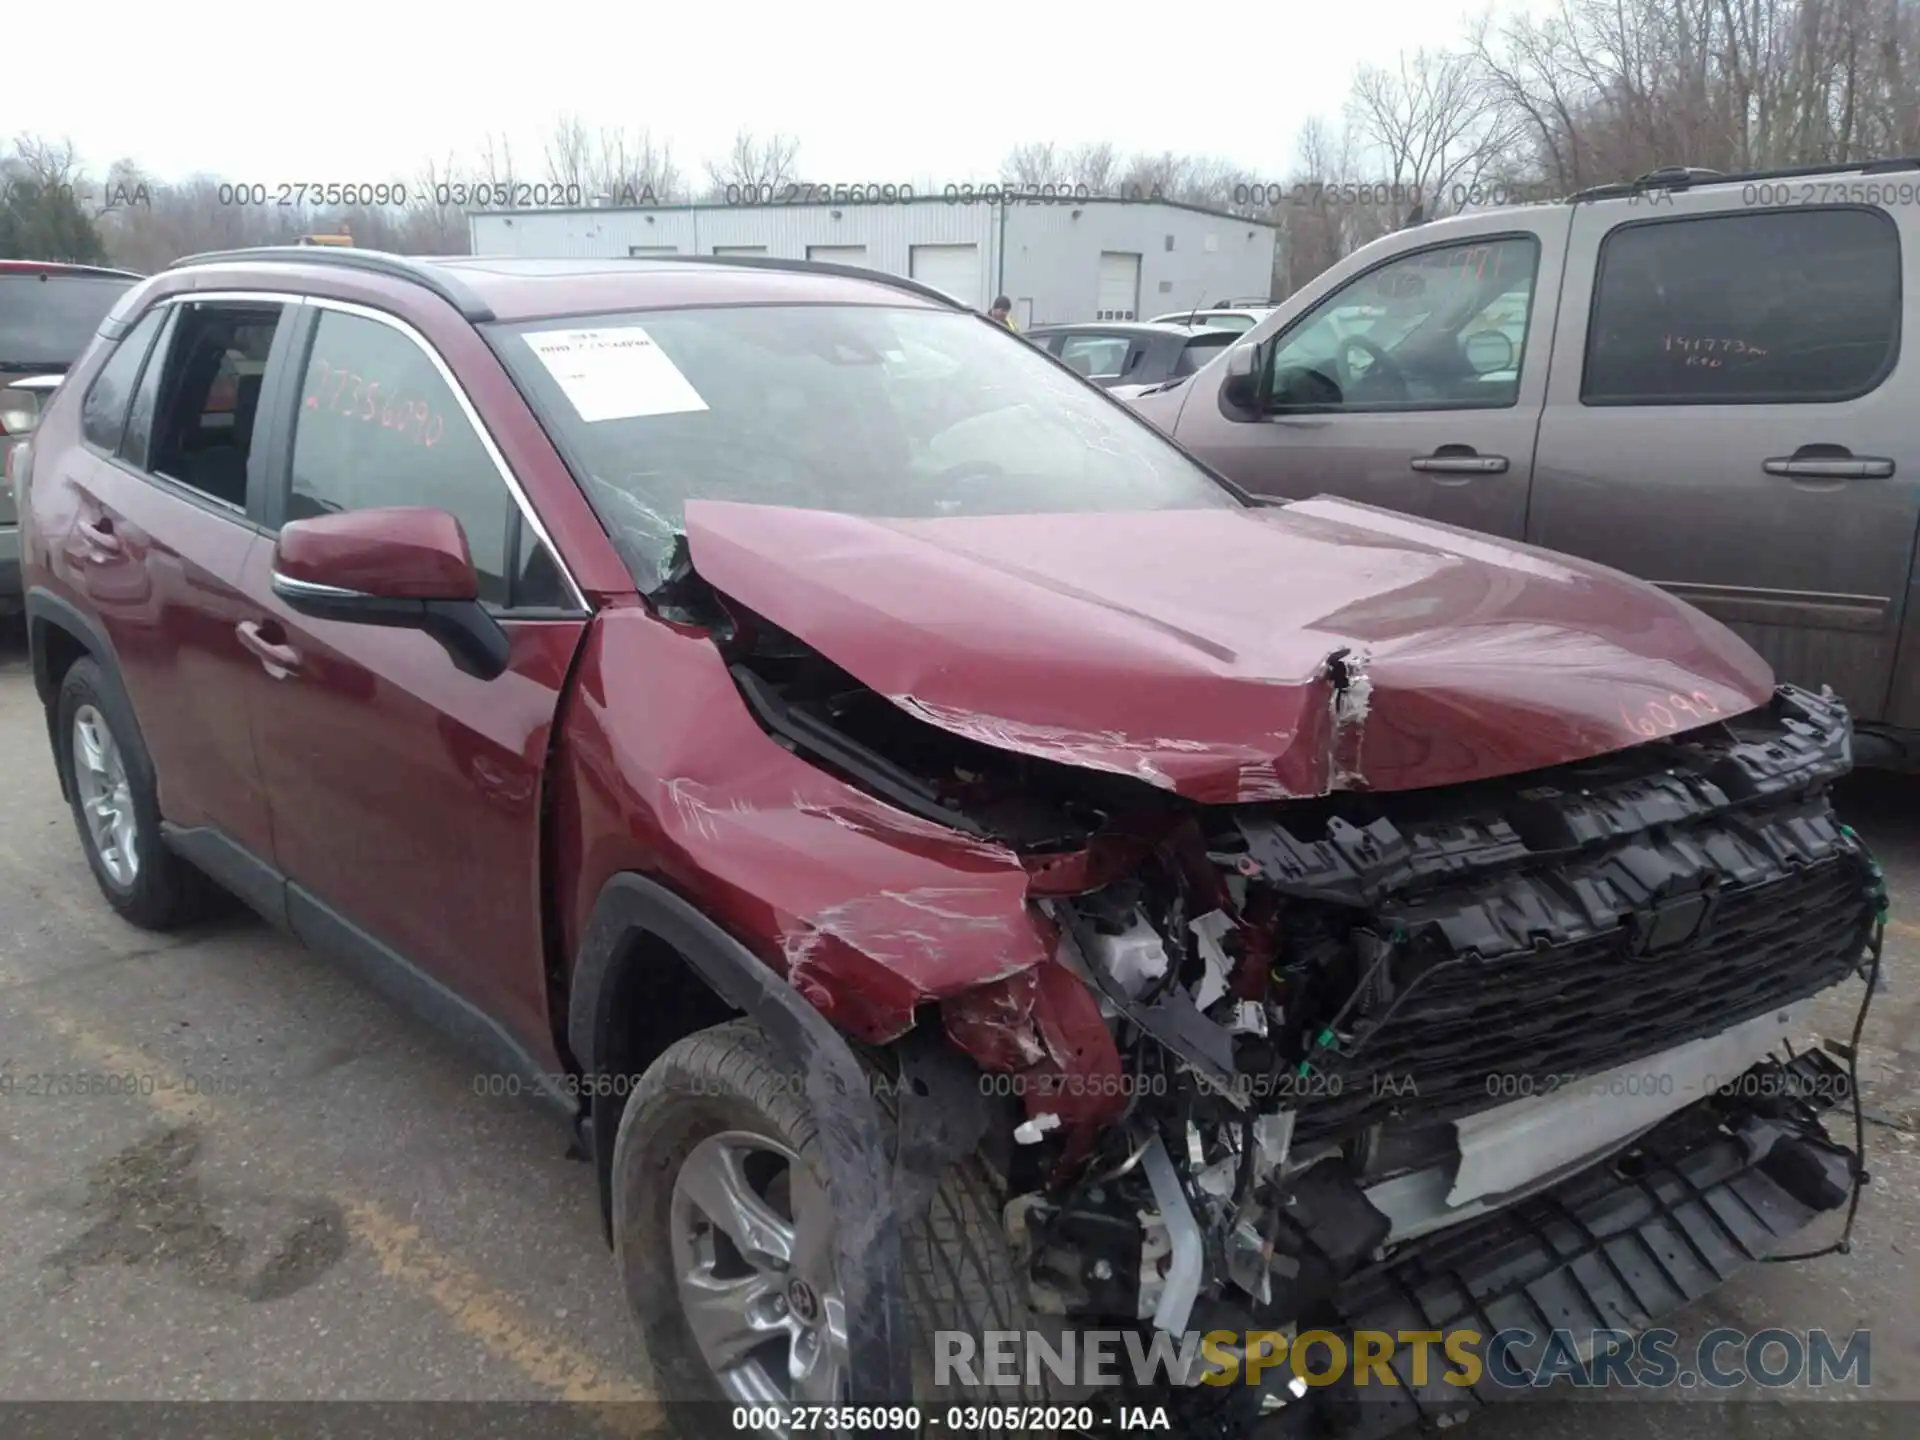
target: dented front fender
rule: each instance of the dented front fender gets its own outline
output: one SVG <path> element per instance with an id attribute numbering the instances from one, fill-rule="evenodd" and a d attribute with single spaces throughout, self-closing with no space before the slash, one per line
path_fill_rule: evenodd
<path id="1" fill-rule="evenodd" d="M 1035 981 L 1036 970 L 1053 971 L 1058 931 L 1029 901 L 1030 874 L 1012 850 L 895 809 L 788 751 L 755 724 L 712 641 L 701 631 L 660 620 L 636 604 L 602 611 L 586 638 L 562 733 L 554 806 L 554 838 L 565 954 L 576 955 L 597 895 L 610 877 L 632 871 L 666 884 L 742 942 L 834 1024 L 869 1044 L 893 1041 L 915 1026 L 920 1007 L 969 996 L 948 1018 L 947 1033 L 987 1069 L 1085 1073 L 1119 1070 L 1117 1054 L 1082 983 L 1072 975 Z M 1098 1116 L 1104 1107 L 1080 1105 L 1074 1114 Z"/>

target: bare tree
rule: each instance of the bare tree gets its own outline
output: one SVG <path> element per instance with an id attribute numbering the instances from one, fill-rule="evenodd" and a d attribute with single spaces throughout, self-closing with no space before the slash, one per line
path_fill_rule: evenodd
<path id="1" fill-rule="evenodd" d="M 545 144 L 546 178 L 564 196 L 557 204 L 602 204 L 634 206 L 665 202 L 678 198 L 682 188 L 681 177 L 673 161 L 670 146 L 655 142 L 645 127 L 631 134 L 623 130 L 589 130 L 577 117 L 562 116 Z"/>
<path id="2" fill-rule="evenodd" d="M 1370 183 L 1385 182 L 1388 203 L 1401 216 L 1423 201 L 1429 217 L 1460 205 L 1512 137 L 1513 129 L 1472 55 L 1422 50 L 1400 57 L 1394 68 L 1361 67 L 1347 108 L 1356 137 L 1380 167 Z"/>
<path id="3" fill-rule="evenodd" d="M 688 197 L 685 181 L 673 158 L 670 143 L 656 142 L 649 129 L 641 128 L 635 131 L 602 131 L 598 138 L 592 175 L 595 194 L 618 206 L 673 202 Z"/>
<path id="4" fill-rule="evenodd" d="M 1037 190 L 1046 186 L 1058 186 L 1068 176 L 1065 161 L 1053 142 L 1031 142 L 1016 147 L 1008 155 L 1001 168 L 1001 178 L 1027 190 Z"/>
<path id="5" fill-rule="evenodd" d="M 776 190 L 796 180 L 799 145 L 797 139 L 777 134 L 762 140 L 743 130 L 736 134 L 728 154 L 722 162 L 707 161 L 708 199 L 721 198 L 730 186 L 737 187 L 736 193 L 758 194 Z"/>
<path id="6" fill-rule="evenodd" d="M 1557 12 L 1479 26 L 1470 44 L 1476 66 L 1521 140 L 1506 164 L 1572 190 L 1591 184 L 1628 179 L 1664 165 L 1689 164 L 1725 170 L 1845 163 L 1911 153 L 1920 142 L 1920 96 L 1914 85 L 1913 59 L 1920 36 L 1920 9 L 1910 0 L 1561 0 Z"/>
<path id="7" fill-rule="evenodd" d="M 1062 192 L 1084 194 L 1090 197 L 1113 196 L 1122 192 L 1122 174 L 1126 167 L 1117 149 L 1109 142 L 1087 142 L 1064 149 L 1053 142 L 1034 142 L 1014 148 L 1003 163 L 1000 178 L 1029 191 L 1051 186 Z"/>
<path id="8" fill-rule="evenodd" d="M 1109 196 L 1117 191 L 1122 164 L 1120 155 L 1111 142 L 1090 142 L 1074 147 L 1065 158 L 1065 180 L 1078 191 L 1082 185 L 1091 196 Z"/>
<path id="9" fill-rule="evenodd" d="M 115 263 L 140 271 L 154 271 L 185 255 L 207 251 L 287 242 L 301 234 L 289 212 L 276 206 L 257 205 L 213 175 L 195 175 L 176 183 L 150 183 L 148 204 L 118 210 L 106 230 L 107 248 Z"/>
<path id="10" fill-rule="evenodd" d="M 581 204 L 590 192 L 595 145 L 585 126 L 577 116 L 565 115 L 557 119 L 544 147 L 545 175 L 549 185 L 561 191 L 581 198 L 561 202 L 568 204 Z"/>
<path id="11" fill-rule="evenodd" d="M 482 187 L 492 194 L 507 196 L 507 204 L 526 178 L 515 166 L 510 139 L 504 135 L 497 138 L 490 133 L 481 142 L 477 163 L 472 169 L 468 178 L 470 185 Z"/>
<path id="12" fill-rule="evenodd" d="M 23 132 L 14 139 L 8 159 L 17 177 L 44 188 L 77 190 L 86 178 L 75 147 L 69 139 L 56 140 Z"/>
<path id="13" fill-rule="evenodd" d="M 401 252 L 411 254 L 464 254 L 470 251 L 470 229 L 463 200 L 466 194 L 461 183 L 464 172 L 451 155 L 440 161 L 428 161 L 415 175 L 405 209 L 399 223 Z"/>

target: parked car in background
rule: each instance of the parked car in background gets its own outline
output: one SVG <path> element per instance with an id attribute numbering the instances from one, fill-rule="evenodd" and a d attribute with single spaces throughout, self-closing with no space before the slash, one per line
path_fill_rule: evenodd
<path id="1" fill-rule="evenodd" d="M 105 902 L 133 924 L 167 930 L 229 893 L 482 1049 L 492 1089 L 548 1101 L 585 1153 L 657 1399 L 731 1401 L 734 1430 L 767 1427 L 784 1403 L 863 1406 L 862 1436 L 921 1430 L 904 1405 L 940 1402 L 941 1434 L 1112 1431 L 1111 1419 L 1027 1420 L 1055 1389 L 1049 1366 L 1012 1385 L 938 1364 L 941 1333 L 1127 1330 L 1159 1347 L 1194 1330 L 1396 1332 L 1528 1323 L 1562 1300 L 1612 1324 L 1651 1325 L 1855 1196 L 1865 1174 L 1821 1122 L 1846 1074 L 1805 1036 L 1809 1000 L 1861 974 L 1886 900 L 1877 866 L 1829 798 L 1851 761 L 1844 706 L 1785 686 L 1725 627 L 1630 576 L 1340 500 L 1257 506 L 1085 382 L 924 284 L 842 266 L 741 258 L 423 260 L 318 246 L 197 256 L 127 295 L 45 415 L 21 483 L 31 667 L 79 843 Z M 1374 1433 L 1435 1413 L 1428 1388 L 1289 1385 L 1284 1366 L 1255 1384 L 1161 1386 L 1179 1436 L 1285 1434 Z M 1551 1353 L 1514 1348 L 1509 1372 L 1544 1384 Z M 676 1433 L 726 1430 L 699 1410 Z"/>
<path id="2" fill-rule="evenodd" d="M 1191 374 L 1221 353 L 1234 339 L 1233 331 L 1203 326 L 1152 322 L 1086 322 L 1075 324 L 1035 327 L 1025 337 L 1101 387 L 1125 397 Z"/>
<path id="3" fill-rule="evenodd" d="M 1663 172 L 1554 204 L 1472 212 L 1383 237 L 1331 268 L 1244 336 L 1229 359 L 1182 386 L 1133 397 L 1141 413 L 1249 491 L 1276 497 L 1338 496 L 1599 561 L 1649 579 L 1733 627 L 1791 683 L 1834 686 L 1862 722 L 1861 759 L 1898 765 L 1920 760 L 1920 603 L 1915 603 L 1915 538 L 1920 526 L 1920 358 L 1902 336 L 1920 332 L 1920 208 L 1875 201 L 1912 185 L 1917 162 L 1904 159 L 1815 177 Z"/>
<path id="4" fill-rule="evenodd" d="M 1191 311 L 1176 312 L 1154 317 L 1151 323 L 1163 323 L 1209 327 L 1238 332 L 1250 330 L 1270 313 L 1273 307 L 1263 304 L 1258 307 L 1229 308 L 1225 307 L 1204 308 Z"/>
<path id="5" fill-rule="evenodd" d="M 0 259 L 0 615 L 19 609 L 21 590 L 13 454 L 31 434 L 44 404 L 71 365 L 81 355 L 112 306 L 141 277 L 130 272 L 62 263 Z"/>

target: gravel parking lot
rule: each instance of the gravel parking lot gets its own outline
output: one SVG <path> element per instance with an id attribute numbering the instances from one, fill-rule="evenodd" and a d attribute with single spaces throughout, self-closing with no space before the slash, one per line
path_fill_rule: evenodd
<path id="1" fill-rule="evenodd" d="M 643 1400 L 636 1339 L 601 1238 L 589 1167 L 567 1156 L 567 1135 L 525 1102 L 477 1095 L 474 1062 L 298 946 L 244 917 L 170 938 L 123 925 L 99 898 L 60 800 L 18 623 L 0 631 L 0 1068 L 16 1081 L 0 1105 L 0 1198 L 9 1243 L 0 1248 L 0 1400 Z M 1873 1183 L 1862 1206 L 1854 1253 L 1800 1265 L 1756 1268 L 1686 1315 L 1685 1327 L 1873 1329 L 1871 1391 L 1843 1398 L 1920 1400 L 1920 1038 L 1920 782 L 1873 776 L 1853 780 L 1843 810 L 1880 850 L 1896 895 L 1888 948 L 1890 991 L 1875 1007 L 1863 1060 Z M 1554 1417 L 1555 1433 L 1596 1436 L 1809 1434 L 1811 1404 L 1594 1405 Z M 27 1093 L 26 1076 L 136 1076 L 133 1094 Z M 1848 1433 L 1898 1435 L 1920 1410 L 1854 1406 Z M 1517 1405 L 1472 1427 L 1490 1440 L 1537 1433 L 1539 1412 Z M 1859 992 L 1850 986 L 1820 1016 L 1826 1033 L 1845 1037 Z"/>

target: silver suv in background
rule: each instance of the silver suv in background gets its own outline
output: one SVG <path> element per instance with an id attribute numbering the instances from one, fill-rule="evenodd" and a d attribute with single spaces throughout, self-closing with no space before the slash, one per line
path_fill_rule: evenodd
<path id="1" fill-rule="evenodd" d="M 1153 317 L 1151 323 L 1163 323 L 1214 328 L 1238 332 L 1250 330 L 1271 313 L 1274 307 L 1263 302 L 1256 306 L 1233 307 L 1224 305 L 1170 313 Z"/>
<path id="2" fill-rule="evenodd" d="M 19 542 L 13 456 L 31 433 L 51 393 L 89 344 L 116 300 L 143 277 L 130 272 L 64 263 L 0 259 L 0 614 L 15 612 L 21 605 Z"/>
<path id="3" fill-rule="evenodd" d="M 1920 762 L 1920 598 L 1912 599 L 1920 502 L 1920 357 L 1902 354 L 1903 333 L 1920 328 L 1920 160 L 1894 160 L 1848 168 L 1738 175 L 1672 169 L 1544 205 L 1472 212 L 1390 234 L 1356 252 L 1282 304 L 1191 380 L 1127 398 L 1187 449 L 1253 493 L 1290 498 L 1329 494 L 1597 561 L 1651 580 L 1722 621 L 1757 648 L 1785 682 L 1835 688 L 1862 723 L 1858 756 L 1867 764 Z"/>
<path id="4" fill-rule="evenodd" d="M 1235 337 L 1232 331 L 1199 325 L 1122 321 L 1037 326 L 1025 335 L 1029 341 L 1116 396 L 1126 397 L 1190 376 L 1226 350 Z"/>

